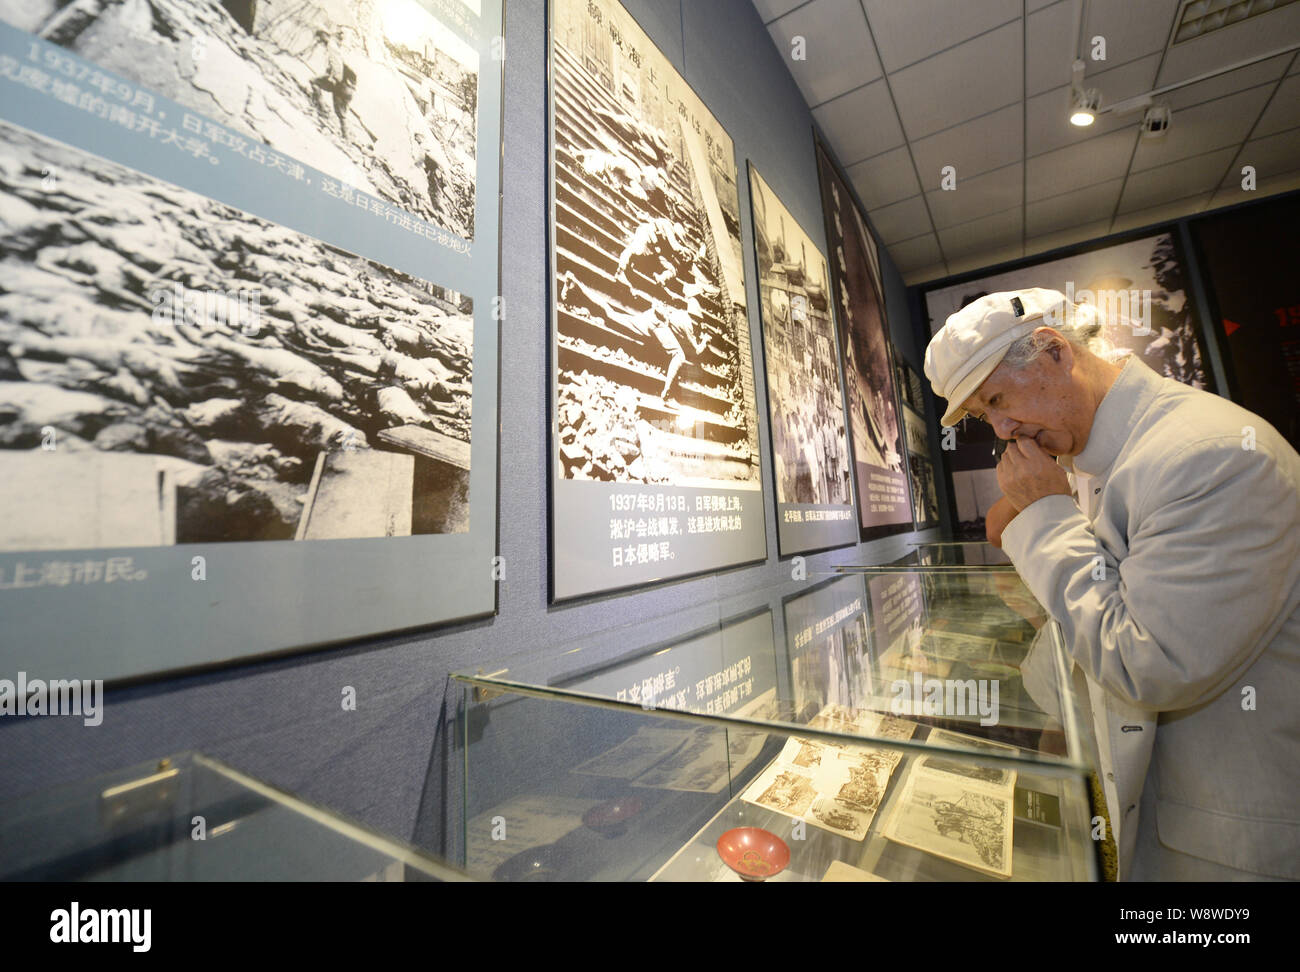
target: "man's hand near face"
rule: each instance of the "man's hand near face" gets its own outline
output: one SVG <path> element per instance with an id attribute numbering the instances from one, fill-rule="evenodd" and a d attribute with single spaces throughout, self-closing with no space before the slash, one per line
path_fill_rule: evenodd
<path id="1" fill-rule="evenodd" d="M 1067 475 L 1064 469 L 1031 438 L 1019 438 L 1007 447 L 997 467 L 997 479 L 1005 498 L 1019 512 L 1045 496 L 1059 494 L 1070 496 L 1071 492 Z"/>

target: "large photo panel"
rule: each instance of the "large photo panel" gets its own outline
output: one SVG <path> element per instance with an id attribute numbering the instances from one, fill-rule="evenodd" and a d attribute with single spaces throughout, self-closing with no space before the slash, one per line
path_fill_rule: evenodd
<path id="1" fill-rule="evenodd" d="M 784 556 L 855 543 L 860 537 L 853 502 L 852 469 L 828 267 L 824 256 L 751 163 L 749 170 L 764 347 L 780 554 Z"/>
<path id="2" fill-rule="evenodd" d="M 81 4 L 0 2 L 0 276 L 0 607 L 6 619 L 0 661 L 30 674 L 117 680 L 485 615 L 495 608 L 497 337 L 499 168 L 474 162 L 498 157 L 502 71 L 490 48 L 501 27 L 501 4 L 466 0 L 312 0 L 279 6 L 202 0 Z"/>
<path id="3" fill-rule="evenodd" d="M 1063 257 L 1038 262 L 1028 261 L 996 274 L 974 275 L 956 283 L 943 282 L 925 291 L 924 300 L 931 333 L 939 331 L 949 316 L 985 294 L 1035 287 L 1057 290 L 1077 301 L 1091 304 L 1103 312 L 1108 323 L 1103 335 L 1117 357 L 1133 353 L 1158 373 L 1198 388 L 1214 391 L 1206 361 L 1204 333 L 1188 286 L 1186 264 L 1173 232 L 1169 231 L 1087 248 Z M 959 424 L 955 451 L 946 452 L 956 510 L 956 538 L 984 539 L 984 515 L 1001 494 L 996 479 L 995 434 L 985 423 L 970 418 Z"/>
<path id="4" fill-rule="evenodd" d="M 626 10 L 615 0 L 553 0 L 551 11 L 552 401 L 552 596 L 557 600 L 639 585 L 763 559 L 766 553 L 756 406 L 741 246 L 737 173 L 732 138 Z"/>
<path id="5" fill-rule="evenodd" d="M 878 260 L 870 231 L 846 184 L 819 139 L 816 147 L 834 298 L 839 320 L 840 349 L 844 367 L 861 536 L 865 540 L 912 529 L 914 505 L 906 471 L 903 422 L 900 417 Z"/>

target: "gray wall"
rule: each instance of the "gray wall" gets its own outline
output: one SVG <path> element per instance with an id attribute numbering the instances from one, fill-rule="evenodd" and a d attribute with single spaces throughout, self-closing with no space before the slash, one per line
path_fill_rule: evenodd
<path id="1" fill-rule="evenodd" d="M 109 691 L 102 725 L 92 729 L 71 718 L 0 719 L 0 800 L 189 748 L 206 751 L 251 774 L 394 835 L 454 854 L 459 848 L 461 784 L 453 721 L 460 694 L 448 673 L 523 653 L 556 654 L 575 639 L 667 614 L 716 616 L 716 602 L 789 580 L 790 566 L 777 560 L 770 457 L 763 455 L 769 554 L 767 563 L 564 607 L 547 605 L 547 337 L 546 34 L 544 0 L 507 0 L 502 281 L 507 318 L 502 322 L 499 549 L 506 562 L 495 619 L 419 635 L 385 639 Z M 627 0 L 628 8 L 729 131 L 736 148 L 761 428 L 765 452 L 768 438 L 745 160 L 751 158 L 794 216 L 825 247 L 809 110 L 749 0 Z M 905 288 L 882 247 L 881 256 L 895 344 L 919 370 L 920 356 Z M 838 562 L 888 563 L 905 553 L 913 533 L 808 557 L 810 573 Z M 340 702 L 345 685 L 357 690 L 357 710 L 343 711 Z"/>

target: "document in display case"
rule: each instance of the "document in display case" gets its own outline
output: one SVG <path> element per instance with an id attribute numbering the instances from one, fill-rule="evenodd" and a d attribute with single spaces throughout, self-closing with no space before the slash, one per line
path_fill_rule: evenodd
<path id="1" fill-rule="evenodd" d="M 996 565 L 971 565 L 986 553 L 920 550 L 912 557 L 940 563 L 837 568 L 834 572 L 605 632 L 580 642 L 452 675 L 463 687 L 460 730 L 464 747 L 464 869 L 474 878 L 504 880 L 842 881 L 847 880 L 1094 880 L 1097 875 L 1086 780 L 1092 762 L 1059 631 L 1013 572 Z"/>

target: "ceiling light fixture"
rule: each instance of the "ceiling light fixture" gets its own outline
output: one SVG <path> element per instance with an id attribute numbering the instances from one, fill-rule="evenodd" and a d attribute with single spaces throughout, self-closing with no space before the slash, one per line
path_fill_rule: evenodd
<path id="1" fill-rule="evenodd" d="M 1100 94 L 1097 88 L 1090 89 L 1074 88 L 1071 94 L 1070 123 L 1076 126 L 1085 127 L 1094 123 L 1100 104 Z"/>
<path id="2" fill-rule="evenodd" d="M 1143 138 L 1159 138 L 1164 136 L 1170 128 L 1172 116 L 1171 110 L 1167 104 L 1151 105 L 1145 110 L 1141 126 L 1141 133 Z"/>

